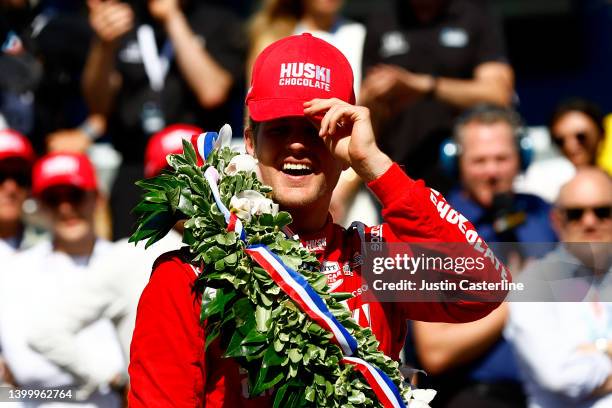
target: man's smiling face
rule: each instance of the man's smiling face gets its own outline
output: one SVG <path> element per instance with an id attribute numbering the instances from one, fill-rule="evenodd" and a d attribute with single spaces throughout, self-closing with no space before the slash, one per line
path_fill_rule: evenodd
<path id="1" fill-rule="evenodd" d="M 284 208 L 289 209 L 306 207 L 316 204 L 328 207 L 332 192 L 337 183 L 342 169 L 341 165 L 333 156 L 320 137 L 314 125 L 306 117 L 289 117 L 259 123 L 255 130 L 247 129 L 245 136 L 246 151 L 258 159 L 262 181 L 273 188 L 274 199 Z"/>

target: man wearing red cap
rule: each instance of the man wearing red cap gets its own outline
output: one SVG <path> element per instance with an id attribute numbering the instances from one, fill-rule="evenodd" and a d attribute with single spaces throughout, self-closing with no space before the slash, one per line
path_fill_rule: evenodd
<path id="1" fill-rule="evenodd" d="M 0 259 L 26 246 L 25 231 L 22 219 L 22 206 L 28 195 L 31 178 L 31 170 L 35 156 L 30 143 L 26 137 L 13 130 L 5 129 L 0 132 Z"/>
<path id="2" fill-rule="evenodd" d="M 34 165 L 32 179 L 32 192 L 41 204 L 44 215 L 48 218 L 52 238 L 37 245 L 15 256 L 11 262 L 0 270 L 0 342 L 5 359 L 13 374 L 16 385 L 23 388 L 66 387 L 74 388 L 76 384 L 75 378 L 27 346 L 27 334 L 31 324 L 40 318 L 47 320 L 50 326 L 60 317 L 47 313 L 48 307 L 63 302 L 79 290 L 92 268 L 111 247 L 110 243 L 97 238 L 94 232 L 94 210 L 97 198 L 97 183 L 93 167 L 85 155 L 64 153 L 46 155 Z M 80 332 L 75 346 L 87 358 L 82 361 L 100 372 L 118 373 L 123 365 L 121 353 L 109 321 L 99 320 Z M 120 399 L 112 393 L 99 391 L 88 397 L 85 402 L 98 407 L 118 407 Z"/>
<path id="3" fill-rule="evenodd" d="M 446 204 L 438 193 L 411 179 L 376 146 L 368 109 L 354 105 L 353 76 L 349 63 L 337 49 L 321 40 L 305 34 L 286 38 L 272 44 L 259 55 L 254 64 L 251 86 L 246 101 L 249 111 L 249 124 L 245 131 L 245 144 L 247 152 L 257 158 L 262 181 L 273 188 L 274 200 L 291 213 L 293 220 L 291 227 L 322 264 L 336 265 L 342 276 L 337 276 L 333 291 L 354 293 L 346 303 L 359 325 L 370 328 L 380 342 L 380 350 L 396 360 L 403 344 L 406 319 L 458 322 L 469 321 L 483 317 L 496 307 L 495 303 L 471 302 L 441 303 L 388 303 L 370 302 L 356 289 L 361 287 L 361 254 L 362 236 L 393 242 L 437 241 L 466 242 L 465 228 L 472 229 L 468 222 L 457 225 L 442 219 L 435 203 Z M 233 359 L 223 357 L 223 351 L 217 340 L 205 348 L 205 330 L 200 321 L 201 299 L 193 290 L 198 270 L 175 252 L 158 259 L 150 281 L 141 297 L 131 349 L 130 378 L 132 386 L 129 400 L 132 407 L 223 407 L 272 406 L 269 397 L 248 396 L 247 378 Z M 385 223 L 379 226 L 345 230 L 332 222 L 328 212 L 331 196 L 341 171 L 351 166 L 368 184 L 382 203 Z M 489 265 L 474 278 L 497 283 L 507 278 L 505 268 Z"/>
<path id="4" fill-rule="evenodd" d="M 86 357 L 81 354 L 76 346 L 79 332 L 93 321 L 103 316 L 111 320 L 116 327 L 124 355 L 129 357 L 129 347 L 133 331 L 137 304 L 141 293 L 149 278 L 154 261 L 160 254 L 180 248 L 182 239 L 182 223 L 180 223 L 161 240 L 145 250 L 145 243 L 139 243 L 136 247 L 125 239 L 117 242 L 100 260 L 91 270 L 91 278 L 87 280 L 78 292 L 74 293 L 64 302 L 48 307 L 49 314 L 62 317 L 51 323 L 42 316 L 33 324 L 28 337 L 31 346 L 51 361 L 65 369 L 81 381 L 81 391 L 89 393 L 101 385 L 110 384 L 117 389 L 125 383 L 126 376 L 121 373 L 104 373 L 106 377 L 100 376 L 100 372 L 93 367 L 82 362 Z M 153 177 L 169 166 L 166 159 L 168 155 L 183 152 L 182 141 L 190 139 L 192 135 L 199 135 L 203 130 L 191 125 L 177 124 L 168 127 L 152 136 L 145 151 L 145 177 Z"/>
<path id="5" fill-rule="evenodd" d="M 28 195 L 31 178 L 31 169 L 34 159 L 34 152 L 27 138 L 15 131 L 10 129 L 0 130 L 0 258 L 3 262 L 7 261 L 9 256 L 21 249 L 25 249 L 32 240 L 27 237 L 32 234 L 27 234 L 22 219 L 22 206 Z M 2 357 L 0 347 L 0 385 L 14 383 L 12 377 Z"/>

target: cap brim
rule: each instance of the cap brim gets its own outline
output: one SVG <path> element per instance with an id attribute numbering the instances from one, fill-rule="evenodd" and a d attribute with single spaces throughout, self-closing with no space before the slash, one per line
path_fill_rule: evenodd
<path id="1" fill-rule="evenodd" d="M 34 157 L 26 153 L 20 152 L 19 153 L 15 152 L 0 152 L 0 160 L 13 159 L 20 159 L 25 161 L 29 164 L 32 165 L 34 161 Z"/>
<path id="2" fill-rule="evenodd" d="M 69 176 L 63 175 L 46 179 L 42 184 L 34 185 L 33 190 L 33 195 L 38 197 L 42 195 L 43 193 L 49 189 L 60 186 L 65 186 L 72 187 L 86 191 L 97 191 L 97 186 L 96 186 L 84 179 L 78 175 L 71 175 Z"/>
<path id="3" fill-rule="evenodd" d="M 249 115 L 254 121 L 259 122 L 268 121 L 288 117 L 304 117 L 304 100 L 291 99 L 285 98 L 279 98 L 275 99 L 269 99 L 257 101 L 252 100 L 248 102 Z M 320 121 L 324 114 L 312 116 L 312 118 Z"/>

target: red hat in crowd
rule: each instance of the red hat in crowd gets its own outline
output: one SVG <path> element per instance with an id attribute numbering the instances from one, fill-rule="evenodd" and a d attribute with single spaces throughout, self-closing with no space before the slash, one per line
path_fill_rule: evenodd
<path id="1" fill-rule="evenodd" d="M 64 185 L 72 186 L 80 189 L 93 191 L 97 190 L 97 184 L 95 170 L 88 158 L 85 154 L 73 153 L 52 153 L 41 158 L 34 166 L 32 192 L 35 196 L 39 196 L 47 189 L 55 186 Z"/>
<path id="2" fill-rule="evenodd" d="M 35 161 L 35 154 L 30 142 L 26 137 L 18 132 L 11 129 L 0 130 L 0 160 L 11 158 L 21 158 L 31 164 Z"/>
<path id="3" fill-rule="evenodd" d="M 273 43 L 261 52 L 254 63 L 251 84 L 246 100 L 250 117 L 256 121 L 266 121 L 288 116 L 305 116 L 303 103 L 314 98 L 337 98 L 354 105 L 355 99 L 353 87 L 353 74 L 348 60 L 338 49 L 323 40 L 317 38 L 308 33 L 287 37 Z"/>
<path id="4" fill-rule="evenodd" d="M 150 178 L 160 173 L 168 165 L 167 160 L 167 155 L 182 153 L 183 149 L 182 141 L 185 140 L 189 141 L 192 135 L 198 135 L 202 133 L 202 129 L 192 125 L 176 124 L 167 127 L 152 136 L 147 145 L 145 152 L 145 177 Z"/>

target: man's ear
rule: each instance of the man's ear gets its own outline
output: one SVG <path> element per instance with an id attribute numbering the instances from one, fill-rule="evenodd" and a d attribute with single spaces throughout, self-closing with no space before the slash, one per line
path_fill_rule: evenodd
<path id="1" fill-rule="evenodd" d="M 244 143 L 246 152 L 250 155 L 254 157 L 256 157 L 255 146 L 255 133 L 254 135 L 253 130 L 250 126 L 246 126 L 244 130 Z"/>

